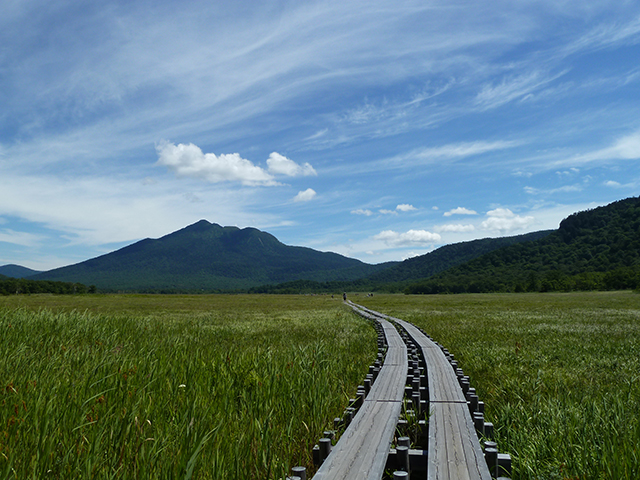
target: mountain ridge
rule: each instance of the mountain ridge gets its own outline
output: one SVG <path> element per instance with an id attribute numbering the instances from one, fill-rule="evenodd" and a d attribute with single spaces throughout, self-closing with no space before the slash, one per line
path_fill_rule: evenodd
<path id="1" fill-rule="evenodd" d="M 423 282 L 419 282 L 407 289 L 407 293 L 447 293 L 510 291 L 556 291 L 640 288 L 640 197 L 631 197 L 596 208 L 575 213 L 562 220 L 558 229 L 537 240 L 507 246 L 437 274 Z"/>
<path id="2" fill-rule="evenodd" d="M 192 291 L 220 291 L 241 290 L 265 283 L 290 281 L 305 278 L 324 281 L 331 280 L 353 280 L 387 267 L 393 263 L 372 265 L 331 252 L 321 252 L 305 247 L 289 246 L 282 243 L 273 235 L 255 228 L 223 227 L 205 220 L 201 220 L 157 239 L 146 238 L 115 251 L 71 266 L 62 267 L 34 275 L 28 278 L 42 280 L 74 281 L 94 285 L 103 290 L 169 291 L 173 290 Z"/>

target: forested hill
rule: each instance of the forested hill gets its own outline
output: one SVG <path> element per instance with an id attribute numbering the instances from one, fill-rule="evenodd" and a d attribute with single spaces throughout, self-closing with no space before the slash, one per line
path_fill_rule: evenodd
<path id="1" fill-rule="evenodd" d="M 203 220 L 158 239 L 146 239 L 111 253 L 77 264 L 45 272 L 29 278 L 80 282 L 95 285 L 102 290 L 166 291 L 221 291 L 240 290 L 267 283 L 278 283 L 302 279 L 321 281 L 354 280 L 388 267 L 394 263 L 372 265 L 331 252 L 321 252 L 305 247 L 287 246 L 272 235 L 254 228 L 225 227 Z"/>
<path id="2" fill-rule="evenodd" d="M 354 281 L 344 282 L 320 282 L 305 280 L 300 280 L 274 285 L 262 285 L 249 290 L 253 293 L 298 293 L 302 292 L 331 293 L 343 291 L 361 291 L 402 292 L 407 286 L 440 272 L 478 257 L 486 253 L 512 244 L 540 239 L 550 234 L 554 230 L 545 230 L 516 236 L 497 238 L 488 238 L 447 245 L 439 248 L 427 254 L 405 260 L 379 272 Z"/>
<path id="3" fill-rule="evenodd" d="M 453 267 L 467 262 L 485 254 L 503 247 L 519 243 L 537 240 L 550 234 L 554 230 L 545 230 L 516 236 L 496 238 L 487 238 L 447 245 L 439 248 L 427 254 L 411 258 L 380 272 L 371 275 L 366 278 L 373 283 L 401 282 L 411 280 L 415 281 L 429 277 Z"/>
<path id="4" fill-rule="evenodd" d="M 562 221 L 559 229 L 538 240 L 509 246 L 494 251 L 434 276 L 407 289 L 409 293 L 518 291 L 540 291 L 638 288 L 640 280 L 640 197 L 633 197 L 591 210 L 573 214 Z"/>
<path id="5" fill-rule="evenodd" d="M 29 268 L 13 264 L 6 265 L 0 266 L 0 275 L 3 275 L 7 277 L 18 278 L 25 278 L 42 272 L 34 270 Z"/>

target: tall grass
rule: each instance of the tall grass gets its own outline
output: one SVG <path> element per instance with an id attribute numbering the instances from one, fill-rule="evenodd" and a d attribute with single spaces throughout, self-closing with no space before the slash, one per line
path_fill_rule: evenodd
<path id="1" fill-rule="evenodd" d="M 202 297 L 92 296 L 78 301 L 94 298 L 84 311 L 73 310 L 73 300 L 56 297 L 8 300 L 0 310 L 0 474 L 4 478 L 123 478 L 282 479 L 294 465 L 311 465 L 311 447 L 323 431 L 344 408 L 376 352 L 375 332 L 367 323 L 350 314 L 337 302 L 327 298 L 219 296 Z M 54 308 L 42 308 L 49 301 Z M 6 304 L 20 301 L 22 306 Z"/>
<path id="2" fill-rule="evenodd" d="M 363 304 L 419 325 L 454 354 L 486 405 L 486 418 L 495 424 L 498 446 L 513 456 L 514 479 L 640 479 L 640 326 L 640 295 L 629 292 L 604 293 L 413 296 L 378 296 L 361 300 Z"/>

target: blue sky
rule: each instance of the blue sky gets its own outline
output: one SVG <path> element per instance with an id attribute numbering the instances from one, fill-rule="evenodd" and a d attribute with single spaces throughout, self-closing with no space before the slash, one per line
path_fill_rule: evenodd
<path id="1" fill-rule="evenodd" d="M 42 270 L 84 261 L 147 237 L 157 238 L 202 219 L 223 225 L 252 226 L 272 233 L 284 243 L 336 252 L 371 263 L 405 259 L 447 244 L 479 238 L 506 236 L 556 227 L 568 214 L 640 194 L 640 4 L 634 1 L 379 1 L 269 2 L 173 1 L 105 2 L 7 0 L 0 5 L 0 265 L 14 263 Z"/>

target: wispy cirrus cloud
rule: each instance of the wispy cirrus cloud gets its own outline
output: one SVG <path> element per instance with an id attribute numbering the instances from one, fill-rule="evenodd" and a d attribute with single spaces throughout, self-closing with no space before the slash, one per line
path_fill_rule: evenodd
<path id="1" fill-rule="evenodd" d="M 490 109 L 498 107 L 518 99 L 524 99 L 563 76 L 568 72 L 567 70 L 554 74 L 550 74 L 537 70 L 535 71 L 516 75 L 508 76 L 502 79 L 497 83 L 485 84 L 475 98 L 475 104 L 484 109 Z"/>
<path id="2" fill-rule="evenodd" d="M 17 231 L 10 229 L 0 229 L 0 242 L 2 242 L 29 247 L 35 247 L 43 244 L 46 240 L 46 236 L 24 232 Z"/>
<path id="3" fill-rule="evenodd" d="M 554 161 L 550 166 L 578 166 L 599 163 L 605 163 L 616 160 L 635 160 L 640 159 L 640 131 L 636 131 L 623 136 L 613 141 L 609 146 L 589 152 Z"/>
<path id="4" fill-rule="evenodd" d="M 368 209 L 356 209 L 354 210 L 353 210 L 349 213 L 356 215 L 371 216 L 375 213 L 372 210 Z"/>

